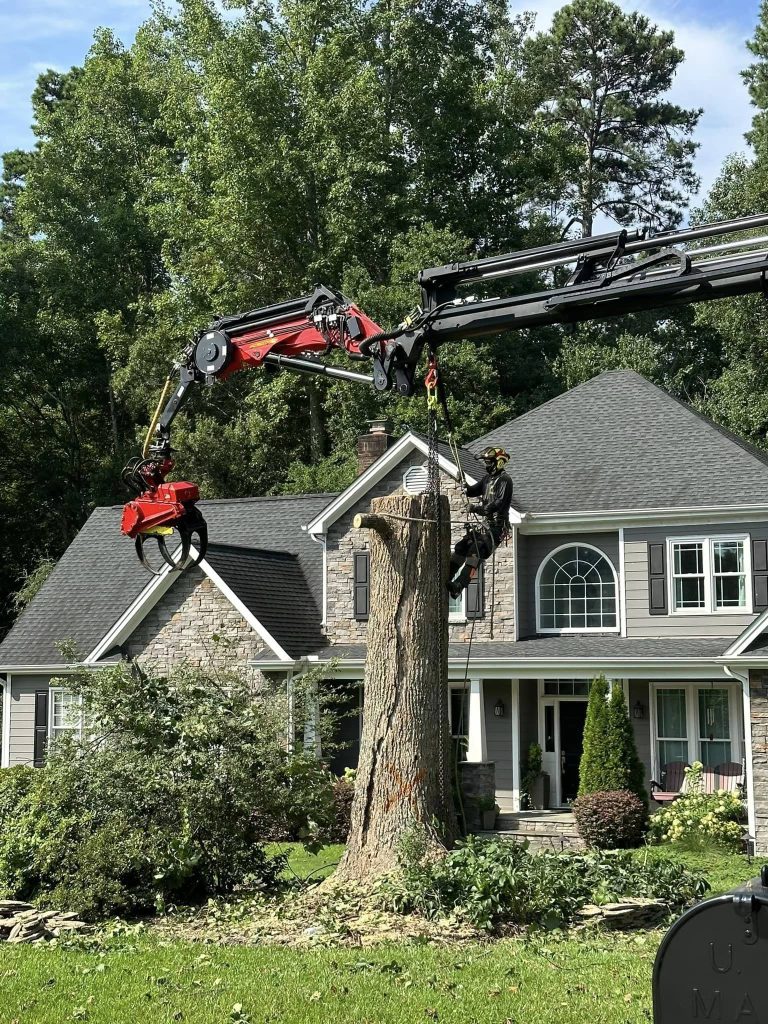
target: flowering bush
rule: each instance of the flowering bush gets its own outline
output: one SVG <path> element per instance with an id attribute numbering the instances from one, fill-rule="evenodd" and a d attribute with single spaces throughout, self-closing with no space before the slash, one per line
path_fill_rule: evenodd
<path id="1" fill-rule="evenodd" d="M 741 795 L 737 792 L 720 790 L 708 795 L 702 791 L 702 775 L 703 767 L 700 762 L 695 762 L 686 772 L 685 792 L 670 805 L 656 812 L 651 819 L 649 837 L 654 842 L 673 842 L 692 839 L 738 849 L 741 844 L 744 830 L 741 823 L 745 820 L 745 807 Z"/>

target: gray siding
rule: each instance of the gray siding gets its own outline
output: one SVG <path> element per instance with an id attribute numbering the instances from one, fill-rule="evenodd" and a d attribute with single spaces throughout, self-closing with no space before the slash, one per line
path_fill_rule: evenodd
<path id="1" fill-rule="evenodd" d="M 646 789 L 651 778 L 651 744 L 650 721 L 650 700 L 649 685 L 646 681 L 632 680 L 629 683 L 629 712 L 632 723 L 634 736 L 638 754 L 644 766 L 645 772 L 645 781 Z M 645 717 L 641 719 L 635 719 L 632 710 L 638 701 L 642 704 L 645 710 Z"/>
<path id="2" fill-rule="evenodd" d="M 538 682 L 534 680 L 520 680 L 519 684 L 520 726 L 520 750 L 521 762 L 525 763 L 528 750 L 531 744 L 539 742 L 538 715 Z"/>
<path id="3" fill-rule="evenodd" d="M 619 532 L 599 532 L 574 534 L 518 535 L 518 574 L 519 634 L 521 638 L 534 635 L 536 630 L 535 580 L 539 567 L 547 556 L 554 550 L 564 545 L 581 543 L 588 544 L 602 551 L 611 562 L 616 572 L 617 580 L 619 575 Z"/>
<path id="4" fill-rule="evenodd" d="M 483 685 L 487 754 L 487 760 L 495 763 L 496 799 L 503 813 L 513 810 L 513 794 L 512 729 L 514 725 L 511 714 L 511 685 L 509 680 L 485 680 Z M 500 699 L 504 704 L 506 709 L 505 717 L 501 718 L 494 716 L 494 707 Z"/>
<path id="5" fill-rule="evenodd" d="M 719 613 L 692 615 L 669 614 L 665 615 L 649 615 L 648 542 L 664 542 L 671 537 L 694 536 L 710 536 L 724 534 L 747 534 L 753 539 L 768 539 L 768 524 L 747 524 L 730 523 L 694 527 L 674 526 L 625 529 L 624 542 L 627 636 L 659 636 L 668 635 L 737 637 L 756 616 L 752 613 Z"/>
<path id="6" fill-rule="evenodd" d="M 35 691 L 48 687 L 51 677 L 47 675 L 34 676 L 26 675 L 11 676 L 11 696 L 8 710 L 10 720 L 9 766 L 22 765 L 32 765 L 34 757 L 34 741 Z"/>

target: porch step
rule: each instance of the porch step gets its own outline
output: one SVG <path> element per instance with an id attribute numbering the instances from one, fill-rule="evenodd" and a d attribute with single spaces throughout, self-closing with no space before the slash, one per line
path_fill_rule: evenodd
<path id="1" fill-rule="evenodd" d="M 583 849 L 583 842 L 579 836 L 572 813 L 552 812 L 524 812 L 499 815 L 495 834 L 501 837 L 512 839 L 526 839 L 532 849 Z"/>

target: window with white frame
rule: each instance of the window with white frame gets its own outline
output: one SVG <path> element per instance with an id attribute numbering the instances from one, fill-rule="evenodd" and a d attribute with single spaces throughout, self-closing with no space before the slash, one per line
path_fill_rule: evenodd
<path id="1" fill-rule="evenodd" d="M 449 620 L 463 621 L 466 617 L 465 608 L 465 590 L 462 590 L 457 597 L 449 596 L 448 606 Z"/>
<path id="2" fill-rule="evenodd" d="M 741 717 L 739 711 L 739 695 L 734 687 L 711 684 L 705 685 L 657 686 L 655 696 L 655 739 L 658 770 L 663 770 L 665 765 L 676 762 L 688 763 L 699 759 L 707 768 L 714 768 L 721 764 L 740 760 Z"/>
<path id="3" fill-rule="evenodd" d="M 594 630 L 618 630 L 616 577 L 612 565 L 602 552 L 588 545 L 578 544 L 565 546 L 553 552 L 543 564 L 538 572 L 537 591 L 538 631 L 543 632 L 572 632 Z"/>
<path id="4" fill-rule="evenodd" d="M 83 731 L 83 708 L 81 696 L 62 688 L 55 688 L 50 690 L 49 699 L 50 703 L 48 720 L 49 724 L 49 740 L 51 744 L 55 744 L 56 740 L 67 735 L 82 739 Z"/>
<path id="5" fill-rule="evenodd" d="M 749 572 L 749 552 L 748 537 L 672 538 L 669 543 L 669 560 L 671 568 L 671 595 L 670 606 L 673 612 L 684 613 L 749 611 L 751 602 L 747 583 Z"/>

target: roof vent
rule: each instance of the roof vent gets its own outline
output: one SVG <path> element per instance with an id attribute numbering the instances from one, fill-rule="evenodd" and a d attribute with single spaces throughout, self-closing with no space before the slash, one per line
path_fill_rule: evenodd
<path id="1" fill-rule="evenodd" d="M 403 477 L 403 487 L 406 493 L 410 495 L 417 495 L 421 494 L 426 490 L 428 481 L 428 468 L 426 463 L 421 466 L 411 466 L 405 473 Z"/>

